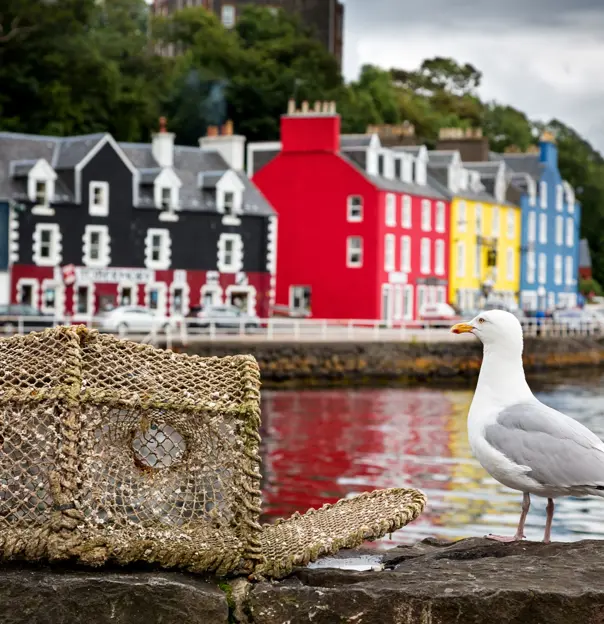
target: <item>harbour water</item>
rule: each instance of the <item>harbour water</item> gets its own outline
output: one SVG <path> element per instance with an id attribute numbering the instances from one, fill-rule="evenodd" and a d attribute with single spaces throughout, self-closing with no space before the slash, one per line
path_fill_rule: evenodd
<path id="1" fill-rule="evenodd" d="M 447 390 L 432 388 L 384 388 L 351 390 L 277 391 L 263 393 L 263 486 L 266 521 L 377 488 L 412 486 L 424 490 L 430 502 L 423 515 L 415 522 L 378 543 L 378 548 L 413 542 L 429 536 L 446 539 L 455 539 L 492 533 L 514 534 L 520 511 L 521 495 L 495 482 L 472 457 L 467 438 L 466 419 L 474 389 Z M 586 375 L 581 373 L 531 381 L 537 396 L 545 403 L 579 420 L 604 439 L 604 373 Z M 553 539 L 571 541 L 589 538 L 604 539 L 604 498 L 566 498 L 558 500 L 553 527 Z M 534 497 L 525 532 L 528 539 L 542 540 L 546 500 Z"/>

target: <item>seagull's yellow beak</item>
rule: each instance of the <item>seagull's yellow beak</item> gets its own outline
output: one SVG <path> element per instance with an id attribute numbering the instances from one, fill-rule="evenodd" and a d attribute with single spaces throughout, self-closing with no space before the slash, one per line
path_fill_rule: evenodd
<path id="1" fill-rule="evenodd" d="M 470 333 L 472 332 L 474 328 L 471 324 L 465 323 L 460 323 L 453 325 L 451 328 L 451 332 L 455 334 Z"/>

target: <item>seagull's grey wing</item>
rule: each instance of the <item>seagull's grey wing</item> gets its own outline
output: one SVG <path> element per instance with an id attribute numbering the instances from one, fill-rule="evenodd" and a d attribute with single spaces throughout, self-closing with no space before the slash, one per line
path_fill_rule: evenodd
<path id="1" fill-rule="evenodd" d="M 506 408 L 499 413 L 495 422 L 485 427 L 485 437 L 488 443 L 518 465 L 525 466 L 529 469 L 526 474 L 541 484 L 562 487 L 587 487 L 604 489 L 604 446 L 597 436 L 575 420 L 536 401 L 516 404 Z"/>

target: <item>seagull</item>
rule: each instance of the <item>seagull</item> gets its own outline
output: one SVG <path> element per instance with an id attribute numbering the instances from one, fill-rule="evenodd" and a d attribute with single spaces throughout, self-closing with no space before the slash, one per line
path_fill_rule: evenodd
<path id="1" fill-rule="evenodd" d="M 579 496 L 592 495 L 604 497 L 604 444 L 598 436 L 574 419 L 545 405 L 535 397 L 527 384 L 522 363 L 523 335 L 521 324 L 513 314 L 499 309 L 478 314 L 472 321 L 455 324 L 451 329 L 454 334 L 471 333 L 483 343 L 483 359 L 476 389 L 468 415 L 468 437 L 473 454 L 485 470 L 497 481 L 510 488 L 523 493 L 522 511 L 515 536 L 486 535 L 487 538 L 501 542 L 515 542 L 523 539 L 525 522 L 530 506 L 530 494 L 547 498 L 547 515 L 543 542 L 550 543 L 555 498 L 563 496 Z"/>

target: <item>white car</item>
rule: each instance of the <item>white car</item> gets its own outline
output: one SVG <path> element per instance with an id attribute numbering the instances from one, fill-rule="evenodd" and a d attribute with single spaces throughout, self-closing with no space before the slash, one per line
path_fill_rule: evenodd
<path id="1" fill-rule="evenodd" d="M 133 306 L 121 306 L 108 311 L 99 313 L 97 321 L 95 324 L 98 329 L 102 331 L 116 333 L 120 335 L 135 334 L 147 334 L 153 331 L 160 332 L 172 331 L 176 328 L 173 321 L 167 317 L 159 315 L 152 310 L 143 307 Z"/>

